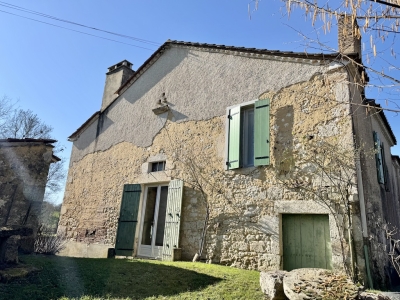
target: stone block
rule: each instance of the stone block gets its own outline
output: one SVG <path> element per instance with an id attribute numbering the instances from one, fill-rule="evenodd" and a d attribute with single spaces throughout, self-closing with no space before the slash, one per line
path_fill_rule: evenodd
<path id="1" fill-rule="evenodd" d="M 265 242 L 261 241 L 254 241 L 256 242 L 251 242 L 250 245 L 250 251 L 252 251 L 261 253 L 265 252 L 265 248 L 266 246 Z"/>
<path id="2" fill-rule="evenodd" d="M 172 257 L 172 261 L 178 261 L 182 260 L 182 249 L 180 248 L 174 248 L 173 250 Z"/>
<path id="3" fill-rule="evenodd" d="M 277 270 L 279 271 L 261 272 L 260 275 L 260 285 L 262 290 L 266 297 L 266 299 L 273 300 L 277 300 L 286 299 L 285 296 L 283 288 L 283 279 L 287 272 L 285 271 Z"/>
<path id="4" fill-rule="evenodd" d="M 276 270 L 280 265 L 281 256 L 280 255 L 270 254 L 263 254 L 259 256 L 258 261 L 259 270 L 264 272 L 269 271 Z"/>
<path id="5" fill-rule="evenodd" d="M 292 300 L 319 299 L 356 299 L 360 288 L 353 283 L 350 278 L 343 273 L 323 269 L 313 268 L 302 268 L 293 270 L 287 273 L 283 280 L 283 287 L 286 297 Z M 327 286 L 329 286 L 329 291 L 328 293 Z"/>
<path id="6" fill-rule="evenodd" d="M 7 241 L 6 241 L 4 257 L 3 259 L 4 263 L 9 264 L 16 264 L 19 262 L 18 259 L 18 251 L 20 236 L 16 235 L 9 237 Z"/>
<path id="7" fill-rule="evenodd" d="M 34 252 L 34 248 L 35 238 L 32 236 L 21 236 L 19 240 L 19 250 L 23 253 L 27 254 L 32 253 Z"/>
<path id="8" fill-rule="evenodd" d="M 359 299 L 364 300 L 390 300 L 391 298 L 387 296 L 382 294 L 378 294 L 372 293 L 363 292 L 359 294 Z"/>
<path id="9" fill-rule="evenodd" d="M 240 251 L 249 251 L 249 244 L 245 242 L 237 242 L 232 245 L 232 248 L 236 249 Z"/>

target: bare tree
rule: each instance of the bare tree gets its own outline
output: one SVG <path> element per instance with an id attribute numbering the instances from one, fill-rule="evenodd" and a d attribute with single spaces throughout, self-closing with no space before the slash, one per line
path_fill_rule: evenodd
<path id="1" fill-rule="evenodd" d="M 9 117 L 12 113 L 14 109 L 15 104 L 11 99 L 6 96 L 3 96 L 0 100 L 0 135 L 2 136 L 2 134 L 1 133 L 5 131 L 6 129 L 7 121 Z"/>
<path id="2" fill-rule="evenodd" d="M 66 160 L 62 159 L 56 163 L 52 163 L 50 166 L 49 172 L 47 180 L 46 189 L 45 199 L 49 198 L 52 194 L 56 193 L 61 191 L 65 183 L 66 175 L 66 171 L 64 161 Z M 65 147 L 58 142 L 56 143 L 55 144 L 54 153 L 59 156 L 64 151 Z"/>
<path id="3" fill-rule="evenodd" d="M 400 69 L 396 57 L 398 46 L 397 34 L 399 33 L 400 19 L 400 2 L 396 0 L 381 1 L 377 0 L 341 0 L 313 1 L 305 0 L 282 0 L 282 13 L 288 17 L 288 26 L 290 26 L 290 16 L 295 13 L 302 13 L 313 29 L 312 33 L 305 33 L 295 29 L 303 40 L 304 52 L 312 51 L 338 53 L 343 58 L 360 67 L 362 79 L 359 84 L 369 92 L 374 92 L 379 96 L 376 100 L 380 101 L 384 109 L 398 113 L 400 107 L 398 103 L 398 91 L 400 87 Z M 344 53 L 343 48 L 322 42 L 321 35 L 330 33 L 344 16 L 352 24 L 358 23 L 359 27 L 354 25 L 352 34 L 358 38 L 362 38 L 360 46 L 362 51 L 360 58 L 355 59 L 348 56 Z M 249 2 L 249 14 L 254 14 L 257 10 L 262 11 L 264 2 L 254 0 Z"/>
<path id="4" fill-rule="evenodd" d="M 199 139 L 190 138 L 191 136 L 185 134 L 187 128 L 174 123 L 169 123 L 165 128 L 165 133 L 170 143 L 164 148 L 167 154 L 174 162 L 175 167 L 166 170 L 166 175 L 183 180 L 188 187 L 197 193 L 197 198 L 202 206 L 200 209 L 204 217 L 202 224 L 201 232 L 198 239 L 198 247 L 197 252 L 194 256 L 193 261 L 203 258 L 206 246 L 206 241 L 210 232 L 210 227 L 218 227 L 215 220 L 223 214 L 234 213 L 234 217 L 239 216 L 242 208 L 241 199 L 236 199 L 236 195 L 232 195 L 228 182 L 225 169 L 221 168 L 220 158 L 214 154 L 215 148 L 211 146 L 214 142 L 210 136 Z M 217 118 L 212 121 L 207 129 L 201 129 L 201 127 L 196 127 L 196 133 L 192 132 L 195 136 L 207 130 L 211 131 L 216 129 L 223 130 L 224 126 L 223 119 Z M 247 173 L 249 176 L 257 170 L 252 170 Z"/>
<path id="5" fill-rule="evenodd" d="M 6 123 L 3 129 L 0 133 L 3 138 L 50 138 L 50 133 L 52 132 L 53 128 L 41 121 L 39 117 L 30 110 L 17 109 L 12 112 L 8 112 L 11 113 L 11 117 L 5 117 Z"/>
<path id="6" fill-rule="evenodd" d="M 42 209 L 40 219 L 40 224 L 42 224 L 42 233 L 43 231 L 50 234 L 56 234 L 59 218 L 60 216 L 61 204 L 57 204 L 46 201 L 44 201 L 42 205 Z"/>
<path id="7" fill-rule="evenodd" d="M 386 232 L 386 238 L 388 239 L 389 243 L 389 249 L 388 254 L 392 265 L 399 276 L 400 278 L 400 240 L 395 238 L 396 232 L 397 234 L 398 229 L 396 228 L 389 229 L 388 227 L 385 228 Z"/>

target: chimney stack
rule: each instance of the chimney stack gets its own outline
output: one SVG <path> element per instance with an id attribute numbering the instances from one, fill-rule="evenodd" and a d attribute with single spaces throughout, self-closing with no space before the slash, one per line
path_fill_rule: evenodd
<path id="1" fill-rule="evenodd" d="M 115 93 L 135 72 L 132 68 L 133 64 L 126 60 L 124 60 L 108 68 L 108 72 L 106 74 L 106 79 L 105 84 L 102 101 L 101 111 L 103 111 L 117 96 Z"/>
<path id="2" fill-rule="evenodd" d="M 348 54 L 357 53 L 360 60 L 361 58 L 361 35 L 359 27 L 356 19 L 352 16 L 343 16 L 343 15 L 339 17 L 338 24 L 338 37 L 339 49 L 340 53 L 344 54 Z"/>

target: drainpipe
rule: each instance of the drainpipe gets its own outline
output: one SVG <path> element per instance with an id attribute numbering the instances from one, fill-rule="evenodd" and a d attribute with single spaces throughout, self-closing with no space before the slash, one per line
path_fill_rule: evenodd
<path id="1" fill-rule="evenodd" d="M 366 216 L 365 203 L 362 176 L 360 159 L 360 155 L 358 152 L 356 155 L 356 167 L 357 181 L 358 191 L 360 206 L 361 220 L 362 232 L 364 240 L 368 238 L 367 223 Z M 370 268 L 369 262 L 368 247 L 365 243 L 364 248 L 365 264 L 367 272 L 368 282 L 370 288 L 373 289 L 373 285 Z"/>

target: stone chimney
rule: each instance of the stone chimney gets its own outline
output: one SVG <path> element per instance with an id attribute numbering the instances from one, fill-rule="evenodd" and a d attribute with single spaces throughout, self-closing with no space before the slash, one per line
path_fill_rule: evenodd
<path id="1" fill-rule="evenodd" d="M 108 72 L 106 74 L 106 79 L 105 84 L 102 101 L 101 112 L 118 96 L 114 93 L 135 73 L 132 69 L 133 64 L 126 60 L 124 60 L 108 68 Z"/>
<path id="2" fill-rule="evenodd" d="M 338 37 L 339 49 L 340 53 L 345 54 L 358 53 L 358 57 L 361 58 L 361 35 L 359 27 L 357 23 L 356 19 L 351 16 L 343 16 L 343 15 L 339 17 L 338 24 Z"/>

